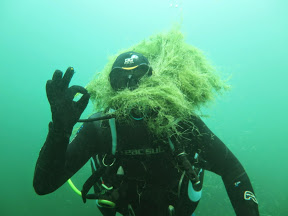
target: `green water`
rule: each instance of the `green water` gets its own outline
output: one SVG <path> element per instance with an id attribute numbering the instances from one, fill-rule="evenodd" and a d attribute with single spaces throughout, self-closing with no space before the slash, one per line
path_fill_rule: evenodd
<path id="1" fill-rule="evenodd" d="M 73 66 L 77 72 L 72 80 L 72 84 L 86 85 L 96 72 L 101 70 L 105 64 L 109 55 L 130 46 L 155 33 L 168 29 L 174 21 L 179 21 L 181 12 L 183 20 L 182 29 L 186 36 L 187 42 L 201 49 L 218 69 L 223 72 L 224 77 L 231 75 L 230 83 L 233 87 L 230 92 L 221 97 L 205 111 L 211 117 L 204 120 L 212 130 L 219 136 L 241 161 L 249 175 L 258 198 L 261 215 L 266 216 L 288 215 L 287 159 L 288 141 L 287 133 L 288 87 L 288 52 L 288 16 L 287 12 L 288 4 L 285 0 L 257 0 L 253 1 L 213 0 L 196 1 L 192 0 L 172 1 L 157 0 L 136 1 L 126 0 L 84 1 L 69 0 L 0 0 L 0 97 L 1 101 L 0 156 L 1 175 L 0 180 L 1 189 L 0 216 L 42 216 L 59 215 L 79 216 L 100 215 L 93 201 L 83 204 L 80 198 L 65 185 L 54 193 L 46 196 L 38 196 L 33 192 L 32 181 L 35 163 L 47 133 L 48 123 L 51 117 L 45 91 L 45 84 L 55 69 L 65 70 L 69 66 Z M 203 197 L 196 212 L 196 216 L 230 216 L 234 213 L 220 178 L 207 172 Z M 75 183 L 80 187 L 88 175 L 88 168 L 84 168 L 74 178 Z M 85 112 L 89 113 L 91 107 Z"/>

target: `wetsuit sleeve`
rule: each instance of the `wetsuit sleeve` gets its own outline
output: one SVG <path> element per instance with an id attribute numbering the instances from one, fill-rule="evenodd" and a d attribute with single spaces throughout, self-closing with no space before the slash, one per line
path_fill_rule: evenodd
<path id="1" fill-rule="evenodd" d="M 53 123 L 49 123 L 49 131 L 45 142 L 41 150 L 36 164 L 33 182 L 34 188 L 37 194 L 42 195 L 53 192 L 61 186 L 83 166 L 89 159 L 93 155 L 107 150 L 103 144 L 103 136 L 99 136 L 103 129 L 100 127 L 101 122 L 91 122 L 87 123 L 84 123 L 74 139 L 69 143 L 70 135 L 57 131 L 53 127 Z"/>
<path id="2" fill-rule="evenodd" d="M 241 216 L 259 216 L 258 203 L 255 194 L 248 176 L 243 167 L 239 161 L 220 139 L 214 134 L 210 130 L 200 118 L 195 121 L 199 131 L 199 145 L 203 146 L 202 149 L 203 150 L 202 154 L 204 166 L 207 169 L 221 176 L 225 186 L 227 192 L 236 214 L 236 215 Z"/>

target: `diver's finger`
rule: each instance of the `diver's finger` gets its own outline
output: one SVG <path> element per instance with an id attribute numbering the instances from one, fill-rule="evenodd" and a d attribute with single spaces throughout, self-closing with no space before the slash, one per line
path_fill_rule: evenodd
<path id="1" fill-rule="evenodd" d="M 74 73 L 74 68 L 72 67 L 68 67 L 68 68 L 65 73 L 62 80 L 62 86 L 64 89 L 68 88 L 70 82 L 75 72 Z"/>
<path id="2" fill-rule="evenodd" d="M 74 85 L 70 87 L 67 92 L 67 98 L 71 100 L 74 98 L 77 93 L 79 93 L 83 94 L 83 95 L 87 93 L 87 91 L 84 87 L 76 85 Z"/>
<path id="3" fill-rule="evenodd" d="M 84 111 L 88 104 L 90 96 L 88 92 L 87 93 L 82 95 L 82 96 L 76 103 L 76 105 L 80 113 L 78 114 L 80 114 Z"/>
<path id="4" fill-rule="evenodd" d="M 56 70 L 53 75 L 52 80 L 54 82 L 59 82 L 61 80 L 63 73 L 62 71 L 58 70 Z"/>

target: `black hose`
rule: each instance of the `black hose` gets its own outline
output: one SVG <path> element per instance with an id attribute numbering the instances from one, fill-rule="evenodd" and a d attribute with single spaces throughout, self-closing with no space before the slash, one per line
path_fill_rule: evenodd
<path id="1" fill-rule="evenodd" d="M 102 120 L 114 118 L 116 116 L 112 114 L 110 114 L 100 117 L 85 119 L 80 119 L 76 122 L 89 122 Z"/>

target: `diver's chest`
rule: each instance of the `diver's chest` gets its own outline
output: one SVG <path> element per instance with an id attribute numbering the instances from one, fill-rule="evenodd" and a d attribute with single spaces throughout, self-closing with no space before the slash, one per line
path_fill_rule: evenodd
<path id="1" fill-rule="evenodd" d="M 139 124 L 139 123 L 132 126 L 128 125 L 120 125 L 122 126 L 117 125 L 117 153 L 124 156 L 142 156 L 147 155 L 145 156 L 158 155 L 163 153 L 168 150 L 166 148 L 168 141 L 168 139 L 161 138 L 157 137 L 152 133 L 148 131 L 144 124 Z"/>
<path id="2" fill-rule="evenodd" d="M 172 168 L 174 169 L 172 153 L 167 137 L 157 137 L 152 133 L 148 131 L 144 124 L 137 124 L 132 126 L 128 125 L 116 125 L 117 134 L 116 141 L 116 157 L 123 169 L 126 177 L 133 179 L 142 179 L 146 178 L 153 179 L 159 179 L 168 178 Z M 112 145 L 114 143 L 112 139 Z"/>

